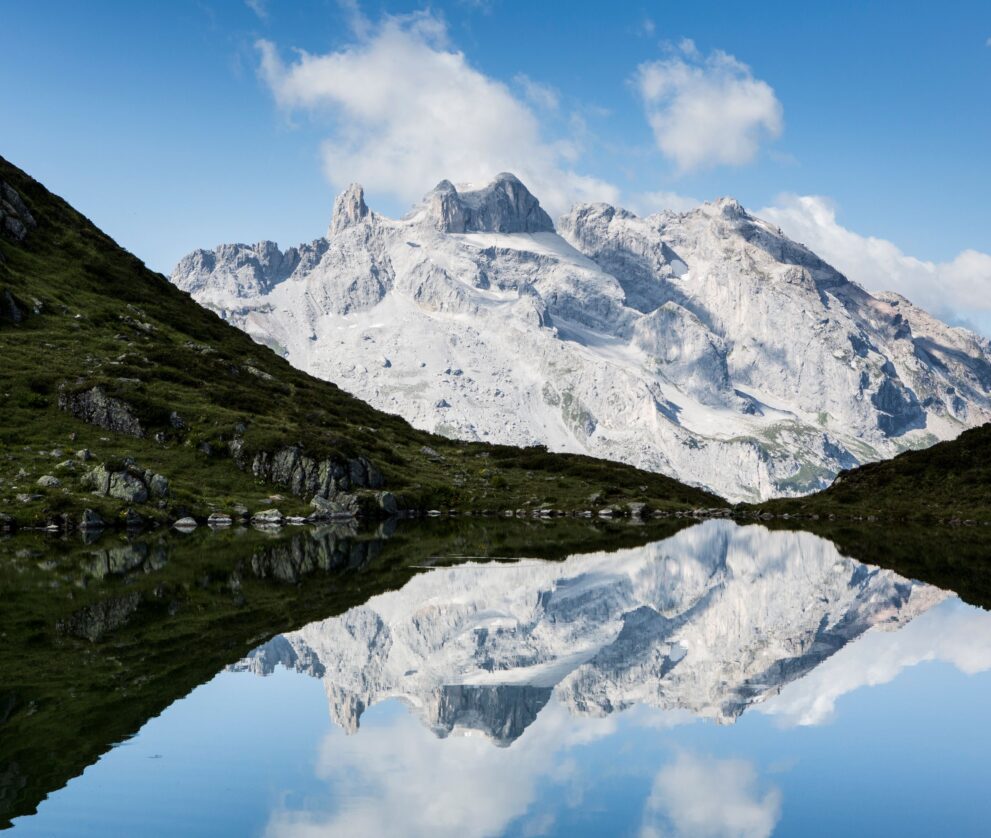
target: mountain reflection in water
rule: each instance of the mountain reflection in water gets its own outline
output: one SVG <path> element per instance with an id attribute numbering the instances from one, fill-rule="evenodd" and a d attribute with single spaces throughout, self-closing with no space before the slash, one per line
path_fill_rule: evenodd
<path id="1" fill-rule="evenodd" d="M 229 555 L 206 551 L 214 541 L 100 547 L 72 560 L 23 552 L 15 580 L 40 601 L 53 580 L 89 579 L 58 613 L 56 641 L 24 648 L 9 660 L 48 685 L 77 654 L 86 665 L 67 681 L 87 688 L 13 686 L 7 740 L 0 742 L 0 798 L 23 834 L 265 835 L 641 835 L 741 836 L 867 834 L 982 835 L 991 815 L 987 794 L 991 732 L 981 723 L 991 694 L 991 615 L 938 588 L 847 557 L 830 541 L 812 534 L 710 520 L 672 533 L 630 527 L 501 530 L 497 522 L 457 531 L 422 529 L 370 534 L 301 532 L 282 538 L 230 533 Z M 946 563 L 979 602 L 987 590 L 980 562 Z M 557 560 L 475 561 L 449 567 L 444 556 L 547 554 Z M 28 611 L 10 626 L 34 624 Z M 106 748 L 137 730 L 124 747 Z M 43 767 L 58 756 L 58 772 Z"/>
<path id="2" fill-rule="evenodd" d="M 357 730 L 363 711 L 386 698 L 401 697 L 439 737 L 460 729 L 479 730 L 499 746 L 510 745 L 536 718 L 552 694 L 575 715 L 602 716 L 641 704 L 731 723 L 749 706 L 767 700 L 870 629 L 895 630 L 947 597 L 947 593 L 841 556 L 832 543 L 806 533 L 776 532 L 711 520 L 665 540 L 634 549 L 573 557 L 559 563 L 523 561 L 510 565 L 471 564 L 432 571 L 343 614 L 274 638 L 231 668 L 268 675 L 279 664 L 323 679 L 332 719 L 349 733 Z"/>

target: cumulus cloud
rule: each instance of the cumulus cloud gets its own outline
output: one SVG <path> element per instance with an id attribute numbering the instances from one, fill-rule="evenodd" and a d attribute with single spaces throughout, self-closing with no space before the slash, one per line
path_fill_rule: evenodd
<path id="1" fill-rule="evenodd" d="M 756 708 L 758 712 L 775 716 L 786 725 L 819 725 L 833 717 L 836 703 L 841 697 L 862 688 L 891 682 L 905 669 L 924 662 L 937 660 L 950 663 L 962 672 L 971 675 L 991 669 L 991 614 L 964 604 L 958 599 L 952 598 L 917 617 L 896 631 L 871 631 L 842 649 L 803 678 L 786 686 L 780 694 Z"/>
<path id="2" fill-rule="evenodd" d="M 572 170 L 576 152 L 575 142 L 569 137 L 548 139 L 533 107 L 504 84 L 474 69 L 464 54 L 451 46 L 444 21 L 429 13 L 387 17 L 375 25 L 360 17 L 352 45 L 320 56 L 300 51 L 286 64 L 273 43 L 259 40 L 260 73 L 281 108 L 331 114 L 335 127 L 323 147 L 324 173 L 337 188 L 357 180 L 370 190 L 413 203 L 443 178 L 458 182 L 487 182 L 496 172 L 511 171 L 518 175 L 552 213 L 565 211 L 574 200 L 617 200 L 618 190 L 605 181 Z M 548 104 L 553 91 L 528 79 L 523 94 Z"/>
<path id="3" fill-rule="evenodd" d="M 827 198 L 811 195 L 782 195 L 773 206 L 758 210 L 757 215 L 779 226 L 790 237 L 803 243 L 847 276 L 870 290 L 897 292 L 928 311 L 950 322 L 965 322 L 987 333 L 991 333 L 991 255 L 974 250 L 965 250 L 948 262 L 925 261 L 906 254 L 890 241 L 861 235 L 846 228 L 837 221 L 835 204 Z"/>
<path id="4" fill-rule="evenodd" d="M 723 51 L 717 50 L 704 57 L 690 40 L 684 40 L 669 58 L 640 65 L 634 78 L 658 147 L 683 172 L 720 165 L 741 165 L 755 159 L 763 140 L 777 138 L 783 130 L 783 109 L 772 88 L 764 81 L 754 78 L 749 67 Z"/>
<path id="5" fill-rule="evenodd" d="M 696 836 L 700 838 L 765 838 L 771 834 L 780 817 L 782 794 L 775 786 L 762 791 L 756 770 L 750 762 L 738 759 L 718 759 L 684 752 L 658 773 L 646 805 L 641 833 L 642 838 L 657 838 L 668 834 Z"/>

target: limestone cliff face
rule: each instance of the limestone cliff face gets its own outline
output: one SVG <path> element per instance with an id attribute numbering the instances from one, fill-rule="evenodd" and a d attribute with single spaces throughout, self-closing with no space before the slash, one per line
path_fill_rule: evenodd
<path id="1" fill-rule="evenodd" d="M 519 179 L 504 173 L 480 189 L 441 183 L 401 221 L 369 211 L 360 186 L 352 185 L 337 199 L 328 237 L 282 251 L 272 242 L 196 251 L 179 262 L 171 279 L 201 302 L 308 372 L 332 381 L 378 408 L 401 415 L 418 427 L 457 437 L 591 454 L 662 472 L 738 501 L 813 491 L 827 486 L 840 470 L 954 436 L 964 429 L 991 421 L 991 343 L 940 322 L 895 294 L 870 294 L 804 247 L 726 198 L 684 213 L 663 212 L 644 218 L 606 204 L 579 204 L 554 224 Z"/>

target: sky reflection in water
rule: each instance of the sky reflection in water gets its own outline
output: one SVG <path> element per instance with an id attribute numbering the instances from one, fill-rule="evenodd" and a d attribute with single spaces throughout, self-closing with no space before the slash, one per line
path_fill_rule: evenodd
<path id="1" fill-rule="evenodd" d="M 515 835 L 980 835 L 988 822 L 989 730 L 984 718 L 991 694 L 991 616 L 933 588 L 840 557 L 831 543 L 813 536 L 709 522 L 647 547 L 549 562 L 472 566 L 431 571 L 342 615 L 274 639 L 173 706 L 42 805 L 37 816 L 14 822 L 24 834 Z"/>

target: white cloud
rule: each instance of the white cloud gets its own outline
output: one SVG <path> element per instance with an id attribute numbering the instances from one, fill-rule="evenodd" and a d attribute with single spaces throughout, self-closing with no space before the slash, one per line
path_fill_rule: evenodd
<path id="1" fill-rule="evenodd" d="M 952 664 L 960 671 L 971 675 L 991 669 L 991 614 L 952 598 L 927 611 L 896 631 L 871 631 L 844 647 L 801 679 L 786 686 L 781 693 L 755 709 L 759 712 L 778 717 L 785 725 L 819 725 L 831 719 L 839 698 L 863 687 L 890 683 L 905 669 L 927 661 L 939 660 Z"/>
<path id="2" fill-rule="evenodd" d="M 574 200 L 616 201 L 619 192 L 609 183 L 572 170 L 576 144 L 567 137 L 554 141 L 544 138 L 543 127 L 533 109 L 504 85 L 473 68 L 463 53 L 450 46 L 444 22 L 427 12 L 401 17 L 389 16 L 376 26 L 361 17 L 355 31 L 355 42 L 337 51 L 317 56 L 299 50 L 293 62 L 284 63 L 273 43 L 260 40 L 261 74 L 279 105 L 288 110 L 300 109 L 334 116 L 335 128 L 323 147 L 324 170 L 331 183 L 339 188 L 355 180 L 371 191 L 388 194 L 409 203 L 415 201 L 442 179 L 485 183 L 496 173 L 509 170 L 520 176 L 552 214 L 566 210 Z"/>
<path id="3" fill-rule="evenodd" d="M 255 13 L 261 20 L 267 20 L 268 16 L 267 0 L 245 0 L 245 3 L 251 11 Z"/>
<path id="4" fill-rule="evenodd" d="M 659 148 L 682 172 L 719 165 L 740 165 L 754 160 L 764 139 L 779 137 L 783 128 L 783 109 L 772 88 L 765 82 L 754 78 L 749 67 L 727 53 L 717 50 L 706 57 L 699 52 L 692 41 L 686 39 L 679 44 L 672 58 L 640 64 L 634 79 Z"/>
<path id="5" fill-rule="evenodd" d="M 663 835 L 670 834 L 708 838 L 765 838 L 772 833 L 781 813 L 781 792 L 775 786 L 761 792 L 756 771 L 750 762 L 737 759 L 720 759 L 698 756 L 684 752 L 658 773 L 646 805 L 641 833 L 642 838 L 658 838 Z"/>
<path id="6" fill-rule="evenodd" d="M 788 236 L 803 243 L 847 276 L 870 290 L 898 292 L 929 312 L 952 322 L 969 322 L 987 332 L 991 326 L 991 255 L 973 250 L 965 250 L 948 262 L 925 261 L 905 254 L 893 243 L 883 239 L 861 235 L 846 228 L 837 221 L 835 204 L 821 196 L 782 195 L 774 205 L 757 211 L 757 215 L 781 227 Z"/>
<path id="7" fill-rule="evenodd" d="M 553 111 L 557 110 L 559 106 L 559 94 L 553 87 L 533 80 L 521 72 L 514 77 L 514 81 L 522 90 L 527 100 L 534 106 L 544 110 Z"/>

